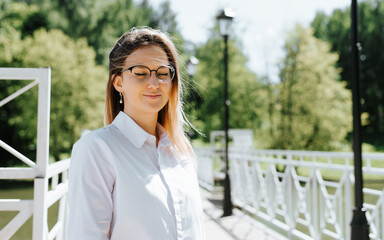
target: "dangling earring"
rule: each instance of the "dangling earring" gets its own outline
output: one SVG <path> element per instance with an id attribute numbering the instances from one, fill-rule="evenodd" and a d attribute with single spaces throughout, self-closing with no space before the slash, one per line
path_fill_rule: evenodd
<path id="1" fill-rule="evenodd" d="M 123 102 L 122 97 L 122 93 L 120 91 L 119 96 L 120 94 L 120 99 L 119 103 L 122 104 Z"/>

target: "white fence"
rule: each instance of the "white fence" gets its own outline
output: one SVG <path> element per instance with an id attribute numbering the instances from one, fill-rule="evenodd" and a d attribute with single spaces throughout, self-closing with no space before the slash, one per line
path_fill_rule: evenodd
<path id="1" fill-rule="evenodd" d="M 0 146 L 12 154 L 27 165 L 27 167 L 16 167 L 0 168 L 0 179 L 34 179 L 34 198 L 29 200 L 17 199 L 0 199 L 0 211 L 16 211 L 20 212 L 0 231 L 0 239 L 10 239 L 22 225 L 33 215 L 33 229 L 32 240 L 39 240 L 54 239 L 61 240 L 65 239 L 66 199 L 66 195 L 68 187 L 67 177 L 67 173 L 69 166 L 69 160 L 64 160 L 49 165 L 49 125 L 50 103 L 50 87 L 51 73 L 50 68 L 0 68 L 0 80 L 32 80 L 32 82 L 4 99 L 0 101 L 0 107 L 1 107 L 38 84 L 37 140 L 36 161 L 31 160 L 4 142 L 0 140 Z M 58 201 L 60 201 L 58 216 L 58 221 L 50 231 L 48 230 L 47 217 L 48 208 Z"/>
<path id="2" fill-rule="evenodd" d="M 269 150 L 241 150 L 232 148 L 229 152 L 232 199 L 233 203 L 263 222 L 270 227 L 284 234 L 289 239 L 350 239 L 350 224 L 352 216 L 354 193 L 353 157 L 352 153 L 293 151 Z M 365 201 L 364 206 L 367 210 L 367 216 L 370 226 L 370 239 L 384 240 L 384 193 L 382 184 L 379 189 L 363 188 Z M 199 179 L 206 185 L 215 183 L 211 178 L 215 173 L 208 173 L 208 169 L 213 169 L 220 153 L 210 148 L 197 148 L 196 152 L 201 168 L 199 168 Z M 370 175 L 381 176 L 384 181 L 384 168 L 375 167 L 375 165 L 384 165 L 384 154 L 363 154 L 364 164 L 363 172 L 365 176 Z M 205 166 L 211 167 L 205 170 Z"/>

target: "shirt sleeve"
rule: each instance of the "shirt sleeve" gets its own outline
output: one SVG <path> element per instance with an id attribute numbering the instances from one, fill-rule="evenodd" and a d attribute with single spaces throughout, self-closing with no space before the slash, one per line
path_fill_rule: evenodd
<path id="1" fill-rule="evenodd" d="M 67 227 L 67 240 L 102 240 L 109 239 L 113 208 L 112 194 L 114 189 L 115 173 L 114 169 L 111 163 L 111 155 L 109 149 L 103 141 L 94 134 L 90 133 L 78 141 L 73 147 L 69 172 L 69 211 Z"/>

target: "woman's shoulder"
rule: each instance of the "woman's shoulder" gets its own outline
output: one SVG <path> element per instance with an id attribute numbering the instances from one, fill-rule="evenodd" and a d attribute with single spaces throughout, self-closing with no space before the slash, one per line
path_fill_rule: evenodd
<path id="1" fill-rule="evenodd" d="M 115 167 L 112 156 L 110 148 L 106 142 L 104 128 L 96 130 L 90 131 L 82 136 L 73 146 L 71 157 L 69 173 L 71 179 L 77 179 L 73 181 L 83 181 L 84 179 L 88 179 L 84 181 L 90 181 L 95 178 L 95 174 L 101 174 L 100 176 L 104 179 L 110 179 L 112 183 L 115 175 Z"/>
<path id="2" fill-rule="evenodd" d="M 96 144 L 102 142 L 107 142 L 109 138 L 113 137 L 114 134 L 116 134 L 114 130 L 115 130 L 113 125 L 112 124 L 101 128 L 93 130 L 84 130 L 81 135 L 80 139 L 75 143 L 75 145 L 82 144 L 80 145 L 85 145 L 92 144 L 90 145 Z"/>
<path id="3" fill-rule="evenodd" d="M 109 162 L 112 158 L 110 146 L 108 143 L 110 139 L 109 139 L 112 135 L 110 132 L 112 126 L 108 126 L 98 129 L 90 131 L 82 135 L 80 139 L 73 145 L 71 157 L 78 164 L 88 164 L 91 162 L 100 162 L 104 163 Z"/>
<path id="4" fill-rule="evenodd" d="M 79 140 L 73 145 L 73 149 L 79 148 L 82 149 L 90 149 L 99 150 L 103 149 L 108 145 L 107 143 L 113 138 L 116 133 L 114 130 L 114 126 L 113 125 L 109 125 L 95 130 L 89 130 L 83 131 L 83 132 Z"/>

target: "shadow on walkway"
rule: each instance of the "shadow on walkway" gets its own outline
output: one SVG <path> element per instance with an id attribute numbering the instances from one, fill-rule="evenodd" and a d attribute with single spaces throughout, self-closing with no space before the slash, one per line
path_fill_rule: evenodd
<path id="1" fill-rule="evenodd" d="M 213 195 L 205 190 L 201 189 L 202 200 L 204 213 L 206 237 L 207 240 L 252 240 L 286 240 L 286 238 L 277 233 L 258 222 L 250 216 L 235 208 L 234 208 L 232 216 L 222 217 L 222 203 L 221 196 Z"/>

